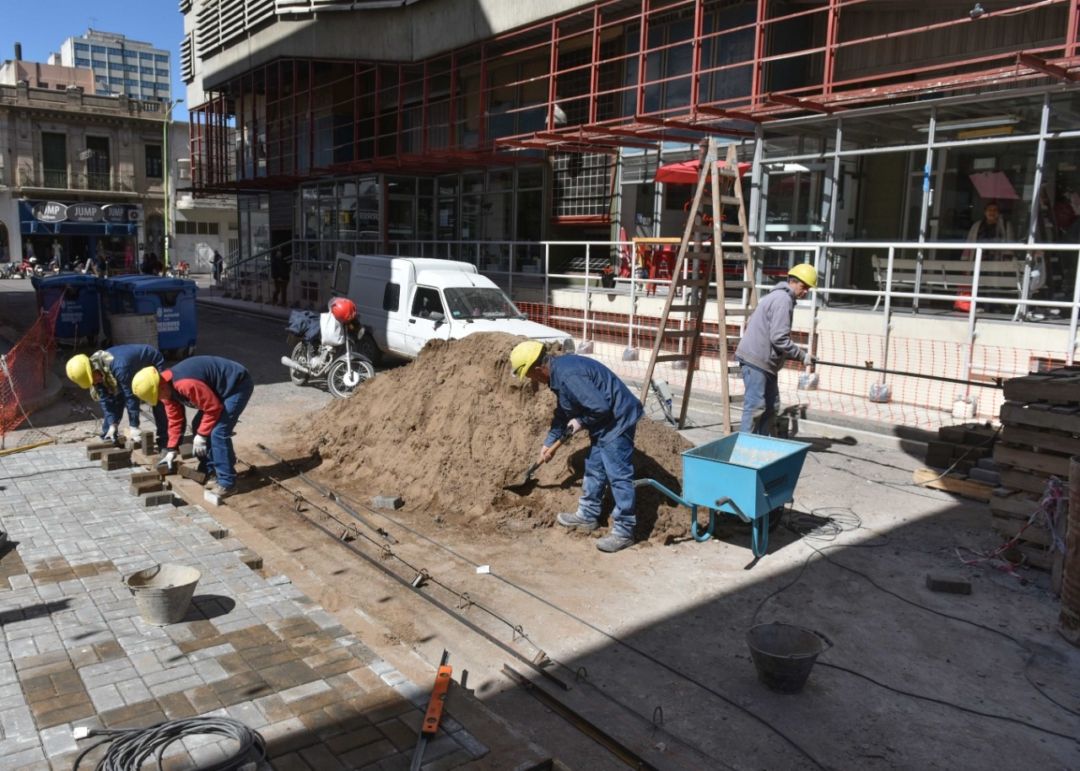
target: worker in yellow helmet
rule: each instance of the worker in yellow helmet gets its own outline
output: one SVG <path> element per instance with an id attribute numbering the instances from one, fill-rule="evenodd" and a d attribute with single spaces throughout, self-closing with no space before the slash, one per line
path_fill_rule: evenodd
<path id="1" fill-rule="evenodd" d="M 66 365 L 66 373 L 69 379 L 81 388 L 89 391 L 92 398 L 98 401 L 103 413 L 102 440 L 117 442 L 120 423 L 126 406 L 129 422 L 128 437 L 136 444 L 140 439 L 140 410 L 139 401 L 132 390 L 132 381 L 136 373 L 145 367 L 164 368 L 165 362 L 161 352 L 151 346 L 131 344 L 114 346 L 105 350 L 100 350 L 91 355 L 79 354 L 69 359 Z M 159 446 L 164 446 L 167 432 L 166 418 L 164 408 L 158 407 L 153 410 Z M 153 448 L 144 448 L 148 453 Z"/>
<path id="2" fill-rule="evenodd" d="M 576 512 L 557 514 L 556 521 L 563 527 L 589 532 L 598 529 L 605 489 L 610 487 L 614 506 L 610 517 L 611 531 L 596 542 L 597 549 L 608 554 L 633 546 L 636 522 L 632 459 L 636 426 L 644 413 L 642 405 L 615 373 L 597 361 L 583 356 L 568 354 L 552 357 L 541 342 L 530 340 L 518 344 L 510 353 L 511 367 L 516 377 L 547 385 L 558 399 L 549 431 L 540 450 L 537 463 L 542 464 L 550 460 L 561 441 L 583 429 L 588 431 L 592 445 L 585 462 L 582 492 Z"/>
<path id="3" fill-rule="evenodd" d="M 772 433 L 773 424 L 779 409 L 778 373 L 786 359 L 794 359 L 809 365 L 816 361 L 809 351 L 801 348 L 790 339 L 794 305 L 817 285 L 817 271 L 812 265 L 804 263 L 793 266 L 784 280 L 780 281 L 760 302 L 748 320 L 735 354 L 740 364 L 745 389 L 740 431 L 767 435 Z"/>
<path id="4" fill-rule="evenodd" d="M 238 420 L 253 392 L 254 382 L 248 370 L 235 361 L 215 356 L 194 356 L 161 371 L 150 366 L 136 373 L 132 386 L 137 397 L 151 405 L 163 404 L 168 418 L 168 436 L 165 453 L 158 465 L 171 468 L 177 459 L 184 428 L 186 407 L 194 408 L 196 413 L 192 421 L 194 455 L 215 473 L 216 481 L 208 490 L 220 498 L 231 496 L 236 486 L 235 454 L 231 438 Z"/>

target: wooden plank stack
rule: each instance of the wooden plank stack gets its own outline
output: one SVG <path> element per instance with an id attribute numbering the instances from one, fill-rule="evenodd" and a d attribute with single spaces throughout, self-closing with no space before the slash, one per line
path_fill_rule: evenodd
<path id="1" fill-rule="evenodd" d="M 990 503 L 994 528 L 1006 537 L 1016 536 L 1037 507 L 1052 476 L 1067 484 L 1069 479 L 1069 457 L 1080 454 L 1080 367 L 1065 367 L 1045 373 L 1010 379 L 1004 385 L 1005 402 L 1000 411 L 1002 430 L 993 457 L 999 468 L 1001 486 L 992 497 Z M 1063 554 L 1050 552 L 1051 534 L 1040 524 L 1029 527 L 1022 533 L 1018 547 L 1030 565 L 1060 573 Z"/>

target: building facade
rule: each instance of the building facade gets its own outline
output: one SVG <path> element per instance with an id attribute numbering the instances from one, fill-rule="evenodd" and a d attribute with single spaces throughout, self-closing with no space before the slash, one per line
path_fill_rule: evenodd
<path id="1" fill-rule="evenodd" d="M 92 255 L 103 253 L 115 273 L 136 270 L 144 250 L 161 254 L 165 229 L 163 139 L 165 104 L 87 94 L 77 87 L 61 91 L 33 88 L 25 81 L 13 86 L 0 86 L 0 261 L 32 256 L 46 265 L 56 258 L 62 266 L 79 267 Z"/>
<path id="2" fill-rule="evenodd" d="M 67 38 L 61 45 L 59 62 L 65 66 L 90 69 L 93 73 L 95 95 L 124 95 L 133 100 L 171 102 L 171 59 L 169 51 L 157 48 L 149 43 L 130 39 L 120 34 L 89 29 L 85 34 Z"/>
<path id="3" fill-rule="evenodd" d="M 383 3 L 244 1 L 245 14 L 226 13 L 226 2 L 180 2 L 186 25 L 180 62 L 192 110 L 192 177 L 196 190 L 238 191 L 241 253 L 252 254 L 287 241 L 305 242 L 311 252 L 332 253 L 342 241 L 361 248 L 366 242 L 584 240 L 639 235 L 679 235 L 689 190 L 652 182 L 656 165 L 692 156 L 703 136 L 718 136 L 755 165 L 746 186 L 757 240 L 965 240 L 989 202 L 996 202 L 1014 237 L 1037 242 L 1073 238 L 1080 215 L 1080 185 L 1072 143 L 1080 126 L 1077 43 L 1078 1 L 992 2 L 887 3 L 688 0 L 636 3 L 551 0 L 527 4 L 422 0 L 387 9 Z M 869 267 L 838 264 L 834 281 L 870 282 Z"/>

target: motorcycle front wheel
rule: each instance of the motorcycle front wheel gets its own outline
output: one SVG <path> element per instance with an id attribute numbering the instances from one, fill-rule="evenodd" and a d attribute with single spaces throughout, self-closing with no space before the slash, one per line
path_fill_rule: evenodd
<path id="1" fill-rule="evenodd" d="M 296 344 L 292 351 L 290 359 L 304 367 L 309 367 L 307 352 L 307 345 L 302 341 Z M 308 375 L 290 366 L 289 370 L 290 380 L 297 385 L 303 385 L 307 383 L 309 378 Z"/>
<path id="2" fill-rule="evenodd" d="M 375 369 L 369 360 L 358 355 L 354 355 L 351 360 L 353 376 L 356 380 L 352 385 L 348 385 L 349 368 L 345 358 L 339 358 L 332 363 L 327 376 L 327 383 L 330 393 L 337 398 L 344 398 L 352 394 L 356 387 L 375 376 Z"/>

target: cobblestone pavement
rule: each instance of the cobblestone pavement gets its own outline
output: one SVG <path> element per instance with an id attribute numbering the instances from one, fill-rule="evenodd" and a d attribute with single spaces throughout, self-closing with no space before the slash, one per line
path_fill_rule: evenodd
<path id="1" fill-rule="evenodd" d="M 48 447 L 0 458 L 0 526 L 10 542 L 0 548 L 0 760 L 2 768 L 70 769 L 77 753 L 95 740 L 74 741 L 74 727 L 132 727 L 197 715 L 230 716 L 263 733 L 275 769 L 408 768 L 427 698 L 427 688 L 412 684 L 282 576 L 263 577 L 240 562 L 241 542 L 220 536 L 221 527 L 202 507 L 164 505 L 147 508 L 128 492 L 130 470 L 105 471 L 78 446 Z M 144 624 L 122 576 L 166 561 L 193 566 L 203 573 L 190 610 L 182 622 L 161 628 Z M 486 755 L 488 749 L 448 714 L 439 735 L 427 745 L 424 769 L 450 769 Z M 167 768 L 190 769 L 228 755 L 229 742 L 198 736 L 173 745 Z M 95 753 L 81 767 L 92 768 Z"/>

